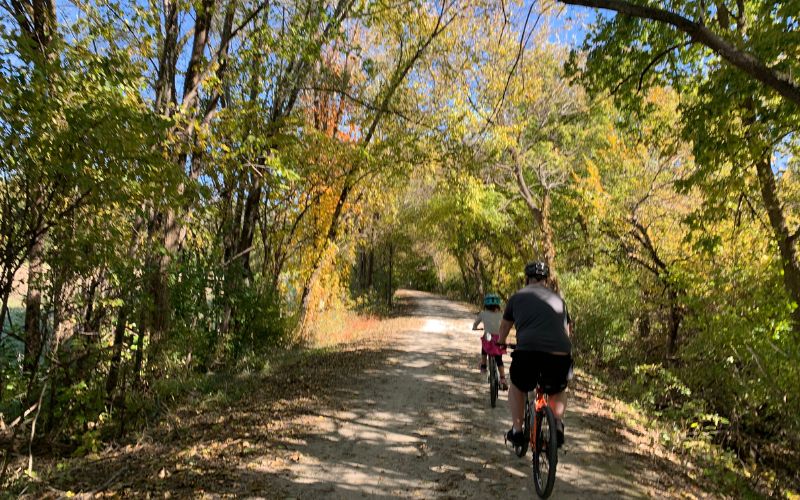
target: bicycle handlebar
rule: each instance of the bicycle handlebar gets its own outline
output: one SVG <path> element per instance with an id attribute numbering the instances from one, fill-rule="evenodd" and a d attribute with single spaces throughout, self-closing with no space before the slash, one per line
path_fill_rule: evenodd
<path id="1" fill-rule="evenodd" d="M 517 344 L 513 343 L 502 343 L 496 342 L 495 344 L 499 346 L 499 347 L 503 347 L 507 348 L 516 349 Z"/>

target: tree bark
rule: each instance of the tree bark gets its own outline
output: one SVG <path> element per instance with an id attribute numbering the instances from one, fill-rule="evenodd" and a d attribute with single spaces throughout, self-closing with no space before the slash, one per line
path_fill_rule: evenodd
<path id="1" fill-rule="evenodd" d="M 44 245 L 47 231 L 43 230 L 34 236 L 28 255 L 29 264 L 24 329 L 25 327 L 25 348 L 23 362 L 23 370 L 30 376 L 29 393 L 45 342 L 41 313 L 42 295 L 41 290 L 44 265 Z M 19 39 L 35 48 L 37 55 L 33 57 L 33 65 L 39 69 L 48 87 L 50 87 L 50 73 L 47 66 L 56 63 L 57 57 L 50 48 L 57 33 L 55 3 L 51 0 L 32 0 L 28 2 L 12 1 L 12 7 L 23 34 Z M 34 193 L 35 206 L 38 210 L 45 204 L 41 186 Z M 40 219 L 38 224 L 43 224 Z M 20 51 L 24 54 L 28 51 Z M 0 324 L 0 330 L 4 325 Z"/>
<path id="2" fill-rule="evenodd" d="M 164 33 L 165 37 L 160 51 L 157 78 L 155 86 L 155 108 L 156 112 L 167 115 L 171 104 L 175 103 L 176 99 L 175 84 L 176 69 L 178 56 L 177 51 L 177 46 L 179 34 L 178 15 L 178 6 L 176 0 L 163 0 L 164 8 Z"/>
<path id="3" fill-rule="evenodd" d="M 25 373 L 32 377 L 37 368 L 44 344 L 44 333 L 41 323 L 41 305 L 42 301 L 41 284 L 43 265 L 44 242 L 42 238 L 38 238 L 34 243 L 29 255 L 29 261 L 25 315 L 24 319 L 25 345 L 23 364 L 23 369 Z"/>
<path id="4" fill-rule="evenodd" d="M 393 297 L 393 268 L 394 250 L 394 246 L 390 241 L 389 246 L 388 278 L 387 301 L 388 306 L 391 310 L 393 303 L 392 301 Z"/>
<path id="5" fill-rule="evenodd" d="M 248 196 L 245 206 L 244 218 L 242 222 L 242 235 L 239 252 L 242 260 L 241 265 L 245 278 L 251 280 L 253 276 L 250 260 L 256 227 L 258 220 L 258 206 L 261 201 L 262 188 L 261 184 L 258 180 Z"/>
<path id="6" fill-rule="evenodd" d="M 462 282 L 464 289 L 464 297 L 471 301 L 472 297 L 470 291 L 469 280 L 466 271 L 466 267 L 463 256 L 457 256 L 457 261 L 462 280 Z"/>
<path id="7" fill-rule="evenodd" d="M 545 190 L 542 199 L 541 225 L 544 236 L 544 258 L 550 270 L 550 275 L 548 279 L 548 283 L 553 290 L 557 292 L 561 290 L 555 265 L 556 250 L 554 240 L 554 232 L 551 223 L 551 206 L 552 202 L 549 190 Z"/>
<path id="8" fill-rule="evenodd" d="M 105 388 L 106 392 L 106 401 L 110 403 L 113 399 L 114 393 L 117 386 L 119 369 L 124 341 L 124 336 L 127 324 L 129 306 L 126 301 L 122 306 L 119 313 L 115 327 L 112 351 L 112 356 L 110 362 L 108 375 Z"/>
<path id="9" fill-rule="evenodd" d="M 768 151 L 761 160 L 756 162 L 756 170 L 763 199 L 775 240 L 778 246 L 783 270 L 783 276 L 785 288 L 792 300 L 797 304 L 792 315 L 794 326 L 795 335 L 800 335 L 800 266 L 795 240 L 795 235 L 791 235 L 788 229 L 785 214 L 778 193 L 778 189 L 772 168 L 771 151 Z"/>
<path id="10" fill-rule="evenodd" d="M 140 316 L 140 323 L 138 329 L 136 348 L 134 359 L 133 378 L 133 383 L 137 388 L 141 383 L 141 377 L 143 365 L 143 360 L 144 338 L 147 334 L 147 330 L 144 324 L 146 320 L 144 312 Z"/>
<path id="11" fill-rule="evenodd" d="M 651 331 L 651 325 L 650 316 L 649 312 L 646 311 L 640 314 L 638 324 L 638 332 L 641 339 L 649 338 Z"/>
<path id="12" fill-rule="evenodd" d="M 667 348 L 667 359 L 673 359 L 677 351 L 679 332 L 683 317 L 683 309 L 679 306 L 678 295 L 675 289 L 671 288 L 668 293 L 670 306 L 668 324 L 668 330 L 669 334 Z"/>
<path id="13" fill-rule="evenodd" d="M 367 257 L 367 273 L 366 288 L 367 290 L 371 289 L 373 285 L 374 267 L 374 250 L 371 245 Z"/>

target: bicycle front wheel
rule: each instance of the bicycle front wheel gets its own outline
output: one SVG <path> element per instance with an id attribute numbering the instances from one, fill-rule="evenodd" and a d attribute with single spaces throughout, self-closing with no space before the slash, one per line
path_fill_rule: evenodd
<path id="1" fill-rule="evenodd" d="M 555 481 L 558 457 L 557 452 L 557 435 L 555 418 L 550 408 L 547 406 L 536 412 L 535 435 L 535 446 L 533 460 L 533 475 L 536 491 L 540 498 L 548 498 L 552 492 Z"/>

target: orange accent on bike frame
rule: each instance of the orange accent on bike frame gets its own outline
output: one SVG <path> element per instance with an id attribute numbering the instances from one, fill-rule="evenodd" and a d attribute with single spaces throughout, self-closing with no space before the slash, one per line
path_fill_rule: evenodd
<path id="1" fill-rule="evenodd" d="M 548 405 L 548 400 L 545 393 L 541 388 L 537 387 L 536 392 L 536 397 L 533 414 L 533 425 L 530 431 L 530 444 L 532 453 L 535 453 L 536 447 L 536 434 L 535 430 L 537 425 L 537 420 L 538 412 Z"/>

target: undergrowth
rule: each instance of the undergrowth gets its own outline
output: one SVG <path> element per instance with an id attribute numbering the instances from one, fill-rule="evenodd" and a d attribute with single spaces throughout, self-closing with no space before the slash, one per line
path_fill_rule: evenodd
<path id="1" fill-rule="evenodd" d="M 800 498 L 790 479 L 760 464 L 751 456 L 745 457 L 721 444 L 730 424 L 729 420 L 710 409 L 707 403 L 695 397 L 690 388 L 683 383 L 673 371 L 659 363 L 624 366 L 596 368 L 592 370 L 604 383 L 613 385 L 616 395 L 637 411 L 628 415 L 637 424 L 657 433 L 660 444 L 667 450 L 693 466 L 687 473 L 693 479 L 713 484 L 722 491 L 735 498 L 752 498 L 773 497 L 795 499 Z M 627 380 L 622 384 L 614 381 Z"/>

